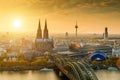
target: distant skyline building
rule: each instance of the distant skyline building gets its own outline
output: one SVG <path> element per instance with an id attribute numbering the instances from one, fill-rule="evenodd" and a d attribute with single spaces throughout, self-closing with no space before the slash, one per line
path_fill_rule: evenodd
<path id="1" fill-rule="evenodd" d="M 76 34 L 76 38 L 78 35 L 78 31 L 77 33 L 78 26 L 76 21 L 75 29 L 76 31 L 75 30 Z"/>
<path id="2" fill-rule="evenodd" d="M 35 50 L 43 52 L 48 51 L 52 51 L 53 47 L 54 47 L 53 40 L 54 39 L 50 39 L 49 36 L 47 25 L 47 20 L 45 20 L 45 25 L 43 35 L 42 37 L 42 33 L 40 21 L 39 19 L 38 30 L 37 28 L 37 33 L 35 41 Z"/>
<path id="3" fill-rule="evenodd" d="M 105 31 L 103 37 L 104 35 L 104 40 L 107 40 L 108 38 L 108 29 L 109 28 L 105 27 Z"/>
<path id="4" fill-rule="evenodd" d="M 65 35 L 67 39 L 69 35 L 67 31 L 65 34 Z"/>

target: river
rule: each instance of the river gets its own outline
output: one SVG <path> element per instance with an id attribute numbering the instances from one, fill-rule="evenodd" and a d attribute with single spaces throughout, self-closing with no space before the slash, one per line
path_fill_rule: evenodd
<path id="1" fill-rule="evenodd" d="M 0 72 L 0 80 L 66 80 L 64 79 L 60 79 L 60 77 L 58 77 L 58 75 L 53 71 L 46 72 L 40 71 L 34 71 L 28 70 L 30 71 L 4 71 Z M 102 70 L 100 71 L 96 71 L 96 75 L 98 76 L 99 80 L 120 80 L 120 72 L 118 71 L 107 71 L 103 70 L 105 71 Z"/>
<path id="2" fill-rule="evenodd" d="M 100 71 L 96 71 L 96 74 L 99 80 L 120 80 L 120 71 L 114 71 L 102 70 L 98 70 Z"/>
<path id="3" fill-rule="evenodd" d="M 56 75 L 54 71 L 47 72 L 45 71 L 46 72 L 40 71 L 34 71 L 28 70 L 30 71 L 4 71 L 0 72 L 0 80 L 60 80 L 60 78 Z"/>

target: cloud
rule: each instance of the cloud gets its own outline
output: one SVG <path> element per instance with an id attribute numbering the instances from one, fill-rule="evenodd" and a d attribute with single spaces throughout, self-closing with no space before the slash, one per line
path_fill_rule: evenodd
<path id="1" fill-rule="evenodd" d="M 3 9 L 6 10 L 11 10 L 9 9 L 13 10 L 11 9 L 20 10 L 18 9 L 23 10 L 21 9 L 25 10 L 23 9 L 30 11 L 41 12 L 39 11 L 49 13 L 59 12 L 63 12 L 63 14 L 78 14 L 82 12 L 90 13 L 94 14 L 99 13 L 103 13 L 116 12 L 120 12 L 120 0 L 8 0 L 10 1 L 6 0 L 1 0 L 0 7 L 1 7 L 0 9 L 3 10 Z"/>

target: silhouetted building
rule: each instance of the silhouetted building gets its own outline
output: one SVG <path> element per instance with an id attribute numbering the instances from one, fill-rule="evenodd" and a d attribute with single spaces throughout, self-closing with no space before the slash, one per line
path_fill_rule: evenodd
<path id="1" fill-rule="evenodd" d="M 66 39 L 67 38 L 68 38 L 69 35 L 67 31 L 65 34 Z"/>
<path id="2" fill-rule="evenodd" d="M 105 27 L 104 38 L 104 40 L 107 40 L 108 38 L 108 29 L 109 28 Z"/>
<path id="3" fill-rule="evenodd" d="M 38 39 L 42 39 L 42 32 L 41 28 L 40 19 L 39 22 L 38 27 L 37 34 L 36 38 Z"/>
<path id="4" fill-rule="evenodd" d="M 75 26 L 76 32 L 76 38 L 77 36 L 77 30 L 78 28 L 77 21 Z"/>
<path id="5" fill-rule="evenodd" d="M 53 39 L 51 39 L 50 40 L 48 31 L 47 26 L 47 20 L 45 20 L 45 28 L 44 26 L 43 38 L 42 36 L 42 32 L 41 28 L 40 21 L 39 22 L 37 33 L 37 35 L 35 41 L 35 50 L 43 52 L 48 51 L 52 51 L 53 47 L 54 47 L 53 44 Z"/>
<path id="6" fill-rule="evenodd" d="M 47 26 L 47 21 L 45 19 L 45 25 L 44 32 L 43 36 L 44 34 L 43 38 L 45 39 L 48 39 L 49 37 Z"/>

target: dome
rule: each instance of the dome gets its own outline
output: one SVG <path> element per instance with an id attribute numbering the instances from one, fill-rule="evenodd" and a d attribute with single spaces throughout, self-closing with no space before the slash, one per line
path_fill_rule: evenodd
<path id="1" fill-rule="evenodd" d="M 105 60 L 106 58 L 106 57 L 105 53 L 98 51 L 94 52 L 89 58 L 92 60 Z"/>

